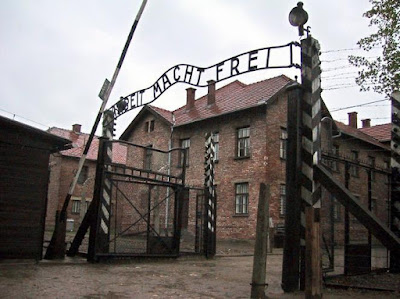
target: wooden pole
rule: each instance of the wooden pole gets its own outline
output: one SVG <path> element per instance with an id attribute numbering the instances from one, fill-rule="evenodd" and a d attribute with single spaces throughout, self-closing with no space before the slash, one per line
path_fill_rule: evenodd
<path id="1" fill-rule="evenodd" d="M 320 238 L 320 209 L 310 206 L 305 208 L 306 224 L 306 246 L 305 263 L 306 261 L 305 270 L 305 292 L 306 298 L 322 298 L 322 268 L 321 261 Z"/>
<path id="2" fill-rule="evenodd" d="M 256 237 L 254 253 L 253 271 L 251 287 L 251 298 L 266 298 L 265 294 L 266 282 L 266 268 L 267 250 L 269 223 L 269 198 L 270 194 L 269 185 L 265 185 L 264 183 L 260 183 L 259 199 L 257 216 Z"/>

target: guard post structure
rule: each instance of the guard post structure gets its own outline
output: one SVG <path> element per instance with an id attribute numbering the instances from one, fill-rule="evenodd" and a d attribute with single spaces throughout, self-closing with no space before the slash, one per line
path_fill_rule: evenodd
<path id="1" fill-rule="evenodd" d="M 391 187 L 391 223 L 391 231 L 398 237 L 400 237 L 400 91 L 395 91 L 397 92 L 393 92 L 391 99 L 392 105 L 392 121 L 391 144 L 391 168 L 392 172 Z M 395 253 L 396 252 L 391 251 L 390 258 L 390 271 L 394 273 L 400 273 L 400 255 Z"/>
<path id="2" fill-rule="evenodd" d="M 213 138 L 211 133 L 206 133 L 205 150 L 205 210 L 204 233 L 204 250 L 206 258 L 211 258 L 215 256 L 216 250 L 216 208 L 217 210 L 216 203 L 215 180 L 214 177 L 214 160 L 215 150 L 214 145 Z"/>
<path id="3" fill-rule="evenodd" d="M 322 282 L 321 255 L 317 240 L 319 241 L 319 217 L 321 205 L 321 184 L 317 181 L 313 167 L 319 164 L 321 152 L 321 141 L 320 137 L 321 123 L 321 81 L 320 76 L 321 72 L 319 54 L 320 56 L 320 46 L 318 41 L 309 35 L 301 41 L 301 74 L 303 93 L 301 104 L 302 132 L 301 143 L 302 143 L 301 156 L 301 197 L 302 201 L 301 224 L 301 244 L 303 248 L 302 253 L 302 272 L 300 286 L 305 288 L 306 297 L 318 298 L 322 296 L 321 292 Z M 305 212 L 307 206 L 307 214 L 310 214 L 308 224 L 313 227 L 306 228 L 306 217 Z M 306 235 L 306 229 L 310 232 Z M 311 239 L 306 241 L 306 237 Z"/>

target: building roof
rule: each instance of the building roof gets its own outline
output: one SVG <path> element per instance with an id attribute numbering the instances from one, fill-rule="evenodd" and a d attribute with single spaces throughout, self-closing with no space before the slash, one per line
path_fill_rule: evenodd
<path id="1" fill-rule="evenodd" d="M 49 128 L 49 133 L 68 139 L 72 141 L 73 148 L 59 152 L 64 156 L 79 158 L 81 157 L 87 141 L 89 138 L 89 134 L 83 133 L 77 133 L 71 130 L 64 129 L 55 127 Z M 113 155 L 112 160 L 114 163 L 125 164 L 127 151 L 126 147 L 122 145 L 117 143 L 113 143 Z M 97 136 L 95 136 L 89 149 L 87 156 L 87 160 L 97 160 L 98 150 L 99 144 L 99 140 Z"/>
<path id="2" fill-rule="evenodd" d="M 361 128 L 359 129 L 360 131 L 373 137 L 381 142 L 389 142 L 391 139 L 391 130 L 392 124 L 390 123 L 386 123 L 388 124 L 383 124 L 370 127 L 366 128 Z"/>
<path id="3" fill-rule="evenodd" d="M 16 121 L 2 116 L 0 116 L 0 125 L 2 132 L 0 135 L 0 142 L 23 146 L 43 149 L 52 152 L 56 152 L 64 149 L 68 149 L 72 147 L 71 142 L 68 138 L 64 138 L 63 136 L 55 136 L 47 132 Z"/>
<path id="4" fill-rule="evenodd" d="M 175 119 L 175 125 L 178 126 L 210 118 L 217 116 L 234 112 L 264 104 L 280 91 L 286 86 L 293 81 L 284 75 L 268 79 L 251 84 L 245 84 L 237 80 L 215 91 L 215 104 L 208 106 L 207 103 L 207 95 L 204 96 L 198 99 L 194 102 L 194 107 L 187 111 L 186 105 L 172 112 L 174 113 Z"/>
<path id="5" fill-rule="evenodd" d="M 354 128 L 343 123 L 338 121 L 335 121 L 336 124 L 341 133 L 358 139 L 383 149 L 388 150 L 390 151 L 390 147 L 381 143 L 379 140 L 363 132 L 359 129 Z"/>
<path id="6" fill-rule="evenodd" d="M 127 140 L 128 136 L 135 126 L 135 124 L 142 114 L 147 111 L 161 117 L 165 121 L 176 126 L 179 126 L 234 112 L 265 104 L 276 96 L 282 90 L 287 86 L 294 81 L 284 75 L 280 75 L 269 79 L 250 84 L 246 84 L 236 80 L 220 88 L 215 91 L 215 103 L 211 105 L 207 105 L 207 94 L 194 101 L 194 105 L 189 111 L 185 105 L 173 111 L 170 111 L 150 105 L 145 106 L 121 135 L 120 139 Z"/>

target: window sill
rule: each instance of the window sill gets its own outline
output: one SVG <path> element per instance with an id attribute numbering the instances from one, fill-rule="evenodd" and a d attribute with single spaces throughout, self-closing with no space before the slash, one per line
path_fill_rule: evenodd
<path id="1" fill-rule="evenodd" d="M 249 217 L 249 214 L 234 214 L 233 217 L 243 218 L 244 217 Z"/>
<path id="2" fill-rule="evenodd" d="M 250 156 L 244 156 L 242 157 L 235 157 L 234 160 L 242 160 L 249 159 L 252 157 Z"/>

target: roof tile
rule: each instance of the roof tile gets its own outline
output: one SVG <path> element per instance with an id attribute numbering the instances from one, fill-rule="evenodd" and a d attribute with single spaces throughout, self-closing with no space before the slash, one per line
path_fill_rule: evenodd
<path id="1" fill-rule="evenodd" d="M 71 130 L 68 130 L 60 128 L 53 127 L 49 129 L 50 133 L 57 136 L 71 140 L 73 145 L 72 149 L 61 151 L 60 153 L 65 156 L 80 158 L 84 150 L 86 143 L 89 138 L 89 134 L 83 133 L 76 133 Z M 116 163 L 122 164 L 126 164 L 126 157 L 127 151 L 126 147 L 122 145 L 117 143 L 113 143 L 113 154 L 112 161 Z M 99 140 L 97 136 L 95 136 L 90 147 L 87 155 L 87 159 L 92 160 L 97 160 L 98 150 L 99 144 Z"/>
<path id="2" fill-rule="evenodd" d="M 373 137 L 381 142 L 387 142 L 391 140 L 391 123 L 386 123 L 388 124 L 383 124 L 370 127 L 366 128 L 361 128 L 359 129 L 360 131 Z"/>
<path id="3" fill-rule="evenodd" d="M 177 126 L 182 125 L 228 113 L 256 106 L 267 101 L 285 86 L 293 80 L 283 75 L 280 76 L 268 79 L 248 85 L 237 80 L 217 90 L 216 91 L 216 95 L 215 104 L 207 105 L 207 95 L 204 96 L 198 99 L 194 102 L 194 107 L 188 110 L 183 106 L 172 112 L 175 116 Z"/>

